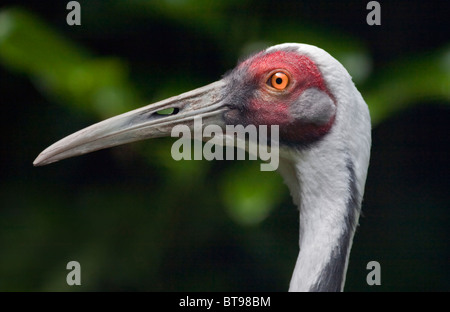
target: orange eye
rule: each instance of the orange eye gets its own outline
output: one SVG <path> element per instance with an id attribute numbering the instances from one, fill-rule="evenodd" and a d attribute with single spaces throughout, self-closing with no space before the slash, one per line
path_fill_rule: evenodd
<path id="1" fill-rule="evenodd" d="M 274 88 L 278 90 L 284 90 L 287 86 L 289 83 L 289 79 L 288 75 L 282 72 L 277 72 L 272 75 L 270 79 L 270 85 Z"/>

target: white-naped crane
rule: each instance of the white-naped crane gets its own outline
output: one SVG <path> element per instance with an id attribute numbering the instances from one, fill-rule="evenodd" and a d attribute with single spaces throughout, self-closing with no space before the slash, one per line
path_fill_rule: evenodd
<path id="1" fill-rule="evenodd" d="M 299 253 L 289 287 L 289 291 L 343 291 L 349 256 L 355 231 L 359 218 L 370 155 L 371 139 L 371 125 L 368 107 L 345 68 L 335 59 L 322 49 L 307 44 L 287 43 L 271 47 L 248 58 L 217 82 L 111 118 L 93 125 L 66 137 L 47 148 L 34 160 L 34 165 L 39 166 L 97 150 L 144 139 L 169 136 L 174 125 L 186 125 L 193 129 L 194 117 L 201 116 L 204 126 L 215 124 L 225 129 L 226 125 L 279 125 L 279 172 L 283 177 L 300 212 Z M 163 110 L 170 113 L 163 115 L 158 113 Z"/>

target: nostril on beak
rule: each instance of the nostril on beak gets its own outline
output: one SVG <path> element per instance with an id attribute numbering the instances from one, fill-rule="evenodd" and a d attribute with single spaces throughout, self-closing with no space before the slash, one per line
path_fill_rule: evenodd
<path id="1" fill-rule="evenodd" d="M 153 114 L 153 115 L 160 116 L 166 116 L 175 115 L 179 112 L 179 108 L 173 107 L 172 108 L 168 108 L 157 111 L 154 113 Z"/>

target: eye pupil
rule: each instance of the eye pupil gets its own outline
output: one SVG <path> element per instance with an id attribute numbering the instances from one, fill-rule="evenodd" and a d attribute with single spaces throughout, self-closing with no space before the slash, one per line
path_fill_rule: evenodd
<path id="1" fill-rule="evenodd" d="M 287 73 L 281 71 L 273 74 L 272 75 L 269 79 L 267 83 L 268 85 L 277 90 L 282 91 L 286 89 L 289 83 L 289 77 Z"/>

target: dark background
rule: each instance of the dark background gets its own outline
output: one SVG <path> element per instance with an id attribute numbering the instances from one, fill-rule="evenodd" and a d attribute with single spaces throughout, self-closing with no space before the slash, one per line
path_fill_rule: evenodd
<path id="1" fill-rule="evenodd" d="M 347 67 L 371 109 L 373 121 L 373 145 L 362 215 L 352 249 L 345 291 L 450 291 L 449 198 L 450 62 L 448 1 L 381 1 L 381 26 L 367 26 L 366 1 L 181 1 L 81 1 L 81 26 L 67 26 L 65 1 L 2 3 L 0 15 L 0 129 L 2 136 L 0 159 L 0 291 L 112 291 L 121 290 L 170 291 L 287 291 L 298 252 L 298 213 L 277 173 L 261 173 L 256 161 L 173 161 L 170 156 L 171 139 L 158 139 L 115 148 L 37 168 L 32 167 L 33 159 L 46 147 L 62 137 L 102 119 L 217 80 L 241 58 L 255 49 L 289 41 L 314 44 L 326 49 Z M 73 259 L 81 263 L 82 286 L 66 285 L 66 264 Z M 366 264 L 374 259 L 381 264 L 381 286 L 368 286 Z"/>

